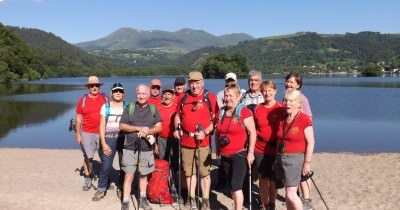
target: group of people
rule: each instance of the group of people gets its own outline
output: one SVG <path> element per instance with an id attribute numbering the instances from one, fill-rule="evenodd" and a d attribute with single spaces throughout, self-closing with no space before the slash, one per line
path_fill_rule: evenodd
<path id="1" fill-rule="evenodd" d="M 261 201 L 260 209 L 271 210 L 275 208 L 278 180 L 285 186 L 287 209 L 296 209 L 311 208 L 308 185 L 300 184 L 301 177 L 310 174 L 314 140 L 311 110 L 307 99 L 300 91 L 302 84 L 301 75 L 291 72 L 285 79 L 285 91 L 283 103 L 275 99 L 277 88 L 275 83 L 270 80 L 263 81 L 261 72 L 254 70 L 249 73 L 247 91 L 240 88 L 235 73 L 231 72 L 225 75 L 225 88 L 216 95 L 206 89 L 202 73 L 197 71 L 190 72 L 187 79 L 189 87 L 187 91 L 185 78 L 177 76 L 173 86 L 162 86 L 161 81 L 157 79 L 150 80 L 150 85 L 141 84 L 136 87 L 136 101 L 132 103 L 125 103 L 125 90 L 121 83 L 112 84 L 110 100 L 100 90 L 101 84 L 96 76 L 89 77 L 86 86 L 90 92 L 79 98 L 76 108 L 76 142 L 82 146 L 85 159 L 84 164 L 85 184 L 82 189 L 88 191 L 92 185 L 92 163 L 94 154 L 98 148 L 101 164 L 97 189 L 92 201 L 100 201 L 106 194 L 114 156 L 118 151 L 121 174 L 117 187 L 122 199 L 121 209 L 128 209 L 132 183 L 136 170 L 139 175 L 139 208 L 147 210 L 151 209 L 146 194 L 148 176 L 154 171 L 154 157 L 168 160 L 177 175 L 182 170 L 182 177 L 174 176 L 174 180 L 183 179 L 187 194 L 185 209 L 210 209 L 209 195 L 211 183 L 210 173 L 211 165 L 211 136 L 215 134 L 216 155 L 221 161 L 220 167 L 229 185 L 235 209 L 241 210 L 245 199 L 249 196 L 245 179 L 258 178 Z M 202 192 L 196 195 L 196 185 Z"/>

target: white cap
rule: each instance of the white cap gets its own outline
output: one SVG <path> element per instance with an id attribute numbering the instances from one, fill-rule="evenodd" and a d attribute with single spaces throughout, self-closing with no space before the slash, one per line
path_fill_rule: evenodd
<path id="1" fill-rule="evenodd" d="M 237 81 L 237 77 L 235 73 L 231 72 L 227 73 L 225 76 L 225 80 L 229 79 L 233 79 L 233 80 Z"/>

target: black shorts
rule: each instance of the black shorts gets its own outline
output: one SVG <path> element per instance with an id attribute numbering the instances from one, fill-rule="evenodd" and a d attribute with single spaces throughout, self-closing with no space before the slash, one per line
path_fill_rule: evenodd
<path id="1" fill-rule="evenodd" d="M 242 190 L 243 184 L 245 177 L 246 173 L 248 173 L 247 157 L 247 153 L 246 151 L 242 151 L 238 153 L 230 156 L 221 156 L 221 166 L 225 172 L 228 176 L 229 184 L 230 184 L 231 192 L 236 192 L 234 191 Z"/>
<path id="2" fill-rule="evenodd" d="M 255 152 L 255 163 L 257 171 L 257 174 L 259 178 L 265 178 L 274 179 L 275 177 L 274 171 L 273 170 L 273 166 L 275 159 L 275 155 L 262 154 Z"/>

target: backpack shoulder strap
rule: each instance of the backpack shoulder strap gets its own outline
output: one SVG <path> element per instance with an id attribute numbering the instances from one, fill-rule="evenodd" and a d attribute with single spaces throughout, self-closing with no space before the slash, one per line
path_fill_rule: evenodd
<path id="1" fill-rule="evenodd" d="M 154 104 L 149 104 L 151 113 L 153 117 L 154 118 L 155 118 L 156 108 Z"/>
<path id="2" fill-rule="evenodd" d="M 247 106 L 241 103 L 240 103 L 236 106 L 235 111 L 235 117 L 243 128 L 245 128 L 244 123 L 245 122 L 242 122 L 240 118 L 241 112 L 243 108 L 243 107 Z"/>
<path id="3" fill-rule="evenodd" d="M 203 100 L 204 100 L 209 110 L 211 117 L 213 113 L 212 112 L 211 102 L 209 96 L 209 91 L 205 89 L 204 92 L 203 96 Z"/>
<path id="4" fill-rule="evenodd" d="M 84 94 L 83 97 L 81 107 L 82 108 L 85 106 L 86 100 L 88 96 L 88 94 Z"/>
<path id="5" fill-rule="evenodd" d="M 106 102 L 105 105 L 105 116 L 106 124 L 108 121 L 108 119 L 110 115 L 110 102 Z"/>
<path id="6" fill-rule="evenodd" d="M 135 104 L 133 103 L 129 103 L 128 106 L 128 113 L 129 117 L 133 116 L 133 115 L 135 108 Z"/>

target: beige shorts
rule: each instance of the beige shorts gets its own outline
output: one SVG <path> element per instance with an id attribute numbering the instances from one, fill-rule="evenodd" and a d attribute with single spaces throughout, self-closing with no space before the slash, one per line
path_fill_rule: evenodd
<path id="1" fill-rule="evenodd" d="M 197 148 L 189 148 L 183 147 L 181 148 L 182 156 L 182 164 L 185 176 L 191 176 L 196 174 L 197 172 L 197 167 L 198 153 Z M 200 147 L 200 165 L 199 169 L 200 173 L 200 177 L 204 177 L 209 175 L 210 173 L 210 168 L 211 158 L 210 147 L 208 146 L 206 147 Z"/>

